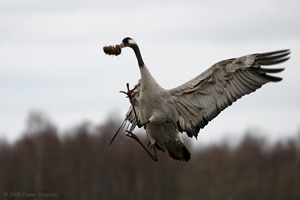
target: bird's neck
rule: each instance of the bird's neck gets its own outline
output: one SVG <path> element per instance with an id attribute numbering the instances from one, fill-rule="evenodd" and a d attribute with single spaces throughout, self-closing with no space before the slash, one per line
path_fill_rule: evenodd
<path id="1" fill-rule="evenodd" d="M 150 90 L 154 88 L 161 88 L 154 78 L 152 76 L 150 72 L 146 66 L 145 65 L 143 60 L 138 46 L 136 45 L 131 46 L 131 47 L 134 51 L 137 59 L 140 70 L 141 76 L 141 82 L 142 90 L 146 89 L 150 89 Z"/>
<path id="2" fill-rule="evenodd" d="M 134 50 L 138 63 L 138 64 L 140 68 L 144 67 L 144 63 L 142 57 L 138 46 L 137 45 L 133 45 L 132 48 Z"/>

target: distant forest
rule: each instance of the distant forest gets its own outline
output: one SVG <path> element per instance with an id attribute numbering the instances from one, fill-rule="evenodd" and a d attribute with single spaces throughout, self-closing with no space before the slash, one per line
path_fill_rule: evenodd
<path id="1" fill-rule="evenodd" d="M 300 199 L 300 135 L 271 145 L 266 145 L 265 139 L 247 135 L 236 147 L 232 147 L 225 142 L 197 149 L 191 149 L 192 157 L 189 162 L 175 161 L 169 158 L 167 153 L 158 152 L 159 162 L 154 162 L 134 140 L 128 139 L 121 144 L 117 142 L 110 146 L 108 145 L 120 122 L 109 120 L 105 123 L 97 126 L 90 126 L 87 122 L 69 129 L 65 134 L 60 134 L 55 125 L 42 115 L 33 112 L 28 118 L 26 130 L 22 138 L 12 144 L 8 144 L 4 140 L 0 144 L 0 199 L 8 200 L 19 199 L 62 200 L 137 199 L 165 200 L 170 199 L 175 200 L 192 199 L 199 200 L 294 200 Z M 146 136 L 143 142 L 147 144 Z"/>

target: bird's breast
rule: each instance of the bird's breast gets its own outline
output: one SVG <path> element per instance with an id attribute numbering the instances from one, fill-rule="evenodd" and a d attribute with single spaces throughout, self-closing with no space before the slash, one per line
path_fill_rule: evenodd
<path id="1" fill-rule="evenodd" d="M 159 93 L 155 93 L 149 94 L 141 93 L 139 99 L 139 105 L 141 117 L 143 122 L 144 122 L 148 121 L 151 117 L 151 119 L 155 119 L 155 121 L 151 121 L 160 124 L 166 122 L 169 117 L 170 112 L 166 97 L 163 94 Z"/>

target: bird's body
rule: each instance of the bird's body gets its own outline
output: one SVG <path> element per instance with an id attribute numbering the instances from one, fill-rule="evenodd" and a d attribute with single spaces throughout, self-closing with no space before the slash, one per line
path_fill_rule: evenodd
<path id="1" fill-rule="evenodd" d="M 270 73 L 277 73 L 284 69 L 277 69 L 261 68 L 261 65 L 271 65 L 287 61 L 290 50 L 284 50 L 260 54 L 253 54 L 238 58 L 230 59 L 218 62 L 198 76 L 182 85 L 170 90 L 163 89 L 155 80 L 144 63 L 138 46 L 135 41 L 130 38 L 125 38 L 122 42 L 121 47 L 131 47 L 134 51 L 138 61 L 141 77 L 141 79 L 134 89 L 127 93 L 131 103 L 132 104 L 121 127 L 117 132 L 113 139 L 122 128 L 131 133 L 137 125 L 145 128 L 149 139 L 153 146 L 163 151 L 167 151 L 172 158 L 179 160 L 188 161 L 191 155 L 185 146 L 178 133 L 185 132 L 190 137 L 197 137 L 199 131 L 203 128 L 224 109 L 243 96 L 252 92 L 259 88 L 264 84 L 268 82 L 276 82 L 282 79 L 268 74 Z M 126 126 L 127 122 L 131 123 L 130 127 Z"/>
<path id="2" fill-rule="evenodd" d="M 146 126 L 146 132 L 151 143 L 158 146 L 164 150 L 164 151 L 168 151 L 170 156 L 175 159 L 184 160 L 190 160 L 190 154 L 184 145 L 173 122 L 172 108 L 168 101 L 171 96 L 169 91 L 162 88 L 153 78 L 149 72 L 145 65 L 141 69 L 141 83 L 140 94 L 138 99 L 140 118 L 141 123 L 147 123 L 145 122 L 150 121 Z"/>

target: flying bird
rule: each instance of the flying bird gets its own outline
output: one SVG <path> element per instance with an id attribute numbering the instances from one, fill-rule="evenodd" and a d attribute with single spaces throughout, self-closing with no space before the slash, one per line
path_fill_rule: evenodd
<path id="1" fill-rule="evenodd" d="M 138 62 L 141 78 L 133 89 L 129 89 L 129 85 L 127 82 L 127 91 L 122 91 L 129 99 L 131 105 L 121 126 L 112 139 L 110 145 L 122 129 L 127 136 L 134 139 L 141 145 L 154 161 L 158 161 L 156 150 L 167 151 L 170 157 L 176 160 L 185 161 L 190 161 L 191 154 L 179 136 L 179 132 L 185 132 L 188 136 L 197 138 L 199 131 L 203 128 L 222 111 L 238 99 L 245 95 L 253 92 L 268 82 L 277 82 L 283 79 L 270 74 L 281 72 L 285 68 L 266 68 L 260 67 L 281 63 L 289 59 L 290 50 L 282 50 L 264 53 L 253 54 L 225 60 L 218 62 L 199 75 L 187 82 L 175 88 L 168 90 L 161 87 L 153 77 L 143 61 L 139 47 L 135 41 L 129 37 L 125 37 L 120 45 L 104 47 L 105 53 L 119 55 L 122 48 L 129 47 L 134 51 Z M 137 126 L 145 128 L 149 140 L 149 144 L 153 150 L 146 148 L 136 135 L 132 132 Z"/>

